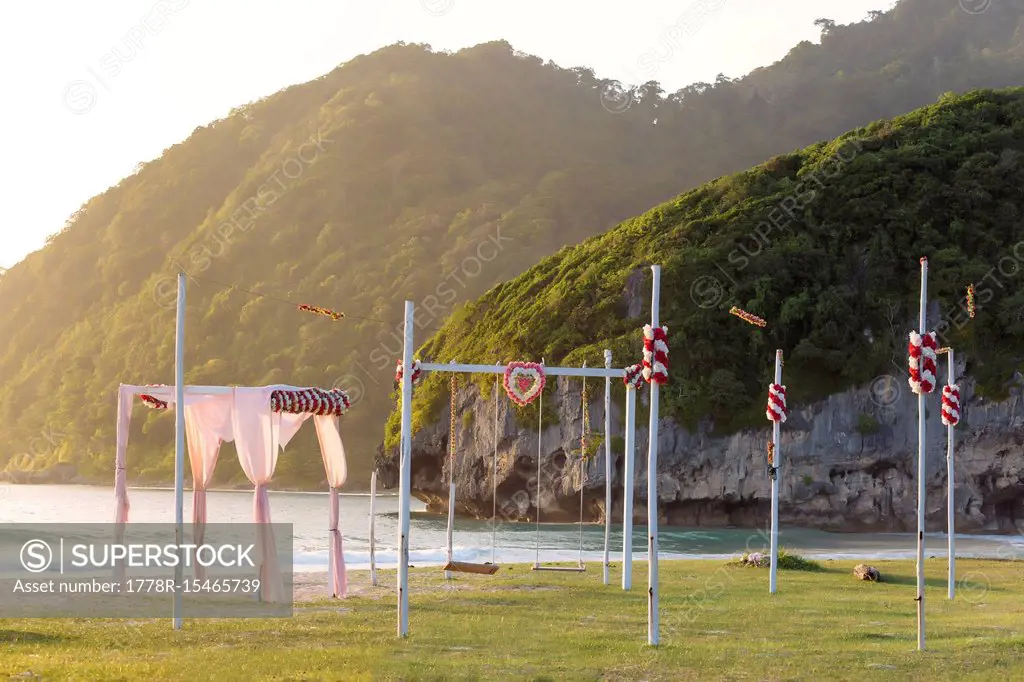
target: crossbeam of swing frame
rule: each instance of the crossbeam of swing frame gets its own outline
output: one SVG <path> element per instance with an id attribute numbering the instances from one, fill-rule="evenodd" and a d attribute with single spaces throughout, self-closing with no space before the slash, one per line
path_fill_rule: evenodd
<path id="1" fill-rule="evenodd" d="M 419 366 L 422 371 L 465 373 L 503 374 L 507 371 L 505 365 L 485 365 L 449 363 L 435 363 L 421 362 Z M 544 366 L 544 374 L 550 376 L 589 377 L 602 378 L 623 378 L 625 374 L 624 368 L 580 368 L 554 367 Z"/>

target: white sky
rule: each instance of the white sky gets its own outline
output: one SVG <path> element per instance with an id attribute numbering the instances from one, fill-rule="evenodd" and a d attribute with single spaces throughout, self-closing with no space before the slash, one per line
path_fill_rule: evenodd
<path id="1" fill-rule="evenodd" d="M 232 108 L 321 75 L 357 55 L 403 40 L 452 50 L 502 38 L 518 49 L 565 66 L 590 66 L 598 75 L 631 83 L 657 79 L 669 93 L 696 81 L 712 81 L 719 72 L 735 78 L 782 58 L 799 40 L 818 40 L 814 19 L 825 16 L 843 24 L 862 20 L 869 10 L 891 8 L 890 0 L 362 0 L 25 0 L 5 2 L 0 11 L 0 114 L 0 266 L 9 266 L 37 248 L 83 203 L 129 174 L 137 163 L 158 157 L 166 147 L 184 140 L 196 127 L 227 114 Z M 658 47 L 661 60 L 652 74 L 654 61 L 640 59 Z M 123 59 L 110 61 L 115 48 Z M 667 51 L 673 34 L 677 46 Z"/>

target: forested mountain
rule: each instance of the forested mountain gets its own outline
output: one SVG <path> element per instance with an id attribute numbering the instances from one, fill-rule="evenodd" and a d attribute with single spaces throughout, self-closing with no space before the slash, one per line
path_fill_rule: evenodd
<path id="1" fill-rule="evenodd" d="M 446 55 L 419 45 L 395 45 L 355 59 L 314 81 L 288 88 L 203 127 L 108 191 L 88 201 L 44 247 L 0 278 L 0 459 L 10 469 L 45 469 L 66 461 L 88 480 L 107 481 L 112 470 L 116 384 L 173 382 L 173 277 L 180 265 L 197 278 L 189 284 L 187 382 L 196 383 L 342 385 L 358 399 L 346 422 L 354 485 L 368 469 L 388 411 L 403 298 L 417 300 L 422 340 L 459 304 L 472 299 L 567 245 L 580 242 L 690 187 L 869 122 L 933 102 L 945 91 L 1018 84 L 1024 75 L 1024 0 L 1003 1 L 976 15 L 930 0 L 903 0 L 894 10 L 854 26 L 827 26 L 821 45 L 800 44 L 781 62 L 734 81 L 724 77 L 667 95 L 652 81 L 616 98 L 617 85 L 584 68 L 563 69 L 498 42 Z M 129 452 L 130 481 L 166 481 L 172 468 L 172 418 L 138 411 Z M 279 484 L 316 484 L 323 475 L 311 434 L 303 434 L 279 466 Z M 309 303 L 347 312 L 340 323 L 298 312 L 292 303 Z M 221 482 L 240 475 L 229 449 L 217 474 Z M 229 283 L 269 297 L 222 288 Z"/>
<path id="2" fill-rule="evenodd" d="M 649 319 L 650 263 L 662 264 L 661 323 L 669 328 L 670 380 L 661 395 L 661 414 L 693 429 L 709 416 L 718 435 L 764 423 L 765 386 L 773 381 L 773 349 L 784 348 L 789 403 L 804 405 L 883 374 L 899 374 L 906 365 L 907 332 L 917 326 L 921 255 L 929 258 L 929 327 L 965 357 L 979 396 L 1003 399 L 1024 364 L 1024 290 L 1019 286 L 1024 256 L 1024 88 L 945 97 L 940 103 L 771 160 L 748 171 L 708 183 L 577 246 L 569 247 L 461 309 L 419 351 L 426 358 L 458 357 L 461 362 L 485 362 L 495 357 L 554 362 L 568 366 L 601 365 L 603 348 L 611 348 L 621 367 L 642 360 L 641 328 Z M 429 425 L 447 406 L 446 378 L 429 374 L 416 392 L 414 427 Z M 766 320 L 763 330 L 728 314 L 734 305 Z M 966 287 L 973 282 L 977 292 L 977 317 L 971 320 L 966 309 Z M 398 413 L 388 423 L 386 446 L 392 453 L 398 438 Z M 596 381 L 591 395 L 601 394 Z"/>

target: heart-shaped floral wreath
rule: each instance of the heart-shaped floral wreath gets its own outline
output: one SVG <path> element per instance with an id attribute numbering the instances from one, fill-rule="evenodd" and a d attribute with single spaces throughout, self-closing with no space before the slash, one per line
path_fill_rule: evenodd
<path id="1" fill-rule="evenodd" d="M 545 384 L 545 376 L 542 364 L 516 361 L 509 364 L 505 369 L 503 384 L 506 392 L 511 399 L 520 406 L 524 406 L 532 402 L 541 394 Z"/>

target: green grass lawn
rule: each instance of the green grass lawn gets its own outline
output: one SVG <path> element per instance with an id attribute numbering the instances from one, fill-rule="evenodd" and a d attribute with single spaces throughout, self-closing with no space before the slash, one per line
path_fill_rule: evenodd
<path id="1" fill-rule="evenodd" d="M 343 601 L 322 600 L 299 605 L 291 619 L 186 621 L 183 631 L 172 632 L 169 621 L 10 619 L 0 621 L 0 678 L 57 680 L 355 680 L 366 679 L 597 680 L 1022 680 L 1024 671 L 1024 562 L 960 560 L 957 599 L 946 600 L 945 560 L 927 560 L 926 618 L 928 652 L 916 652 L 915 574 L 913 561 L 875 562 L 886 582 L 875 584 L 854 580 L 851 561 L 828 561 L 821 572 L 780 571 L 778 595 L 768 595 L 768 570 L 733 566 L 711 561 L 666 561 L 661 564 L 661 646 L 646 646 L 646 563 L 635 562 L 633 591 L 621 591 L 618 564 L 612 570 L 612 586 L 602 586 L 600 566 L 592 563 L 584 574 L 534 573 L 526 566 L 505 567 L 495 576 L 462 575 L 446 585 L 438 568 L 411 571 L 410 637 L 396 639 L 395 572 L 381 572 L 381 587 L 370 588 L 366 572 L 350 574 L 350 583 L 359 594 Z"/>

